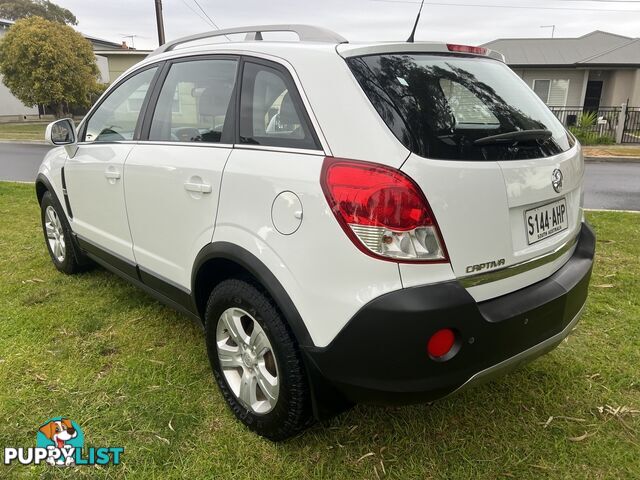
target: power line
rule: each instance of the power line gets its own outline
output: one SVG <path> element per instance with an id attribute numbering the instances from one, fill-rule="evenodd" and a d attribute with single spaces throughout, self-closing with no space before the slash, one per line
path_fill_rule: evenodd
<path id="1" fill-rule="evenodd" d="M 213 27 L 218 30 L 222 30 L 220 28 L 207 13 L 202 7 L 198 1 L 199 0 L 193 0 L 193 1 L 198 7 L 210 22 Z M 231 39 L 226 35 L 223 36 L 229 41 L 231 41 Z"/>
<path id="2" fill-rule="evenodd" d="M 577 7 L 555 7 L 533 6 L 494 4 L 490 5 L 484 4 L 454 3 L 436 2 L 429 2 L 425 1 L 425 5 L 456 7 L 496 8 L 509 9 L 522 9 L 545 10 L 583 11 L 606 12 L 618 12 L 625 13 L 636 12 L 640 13 L 640 10 L 608 9 Z M 386 3 L 407 4 L 417 4 L 421 2 L 414 0 L 370 0 L 370 1 Z M 626 4 L 631 2 L 622 2 Z M 606 4 L 610 2 L 602 2 Z"/>
<path id="3" fill-rule="evenodd" d="M 207 19 L 196 10 L 189 4 L 188 4 L 186 0 L 181 0 L 184 5 L 188 8 L 196 15 L 202 20 L 209 25 L 213 26 Z"/>
<path id="4" fill-rule="evenodd" d="M 198 1 L 199 0 L 193 0 L 193 1 L 202 12 L 209 21 L 210 22 L 212 26 L 218 30 L 221 30 L 202 7 Z"/>

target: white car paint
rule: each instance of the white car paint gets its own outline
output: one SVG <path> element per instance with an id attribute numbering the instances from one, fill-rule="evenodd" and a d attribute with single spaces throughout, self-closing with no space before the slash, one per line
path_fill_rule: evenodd
<path id="1" fill-rule="evenodd" d="M 288 148 L 181 144 L 125 141 L 102 145 L 81 146 L 76 156 L 66 159 L 67 188 L 75 211 L 70 223 L 75 232 L 185 290 L 191 288 L 191 269 L 198 252 L 211 242 L 227 242 L 241 247 L 257 257 L 281 283 L 300 313 L 315 346 L 326 347 L 361 307 L 383 294 L 409 287 L 437 283 L 465 277 L 467 266 L 503 258 L 507 266 L 548 253 L 576 234 L 582 217 L 581 204 L 583 161 L 579 147 L 556 157 L 533 161 L 511 162 L 456 162 L 427 159 L 411 153 L 398 141 L 375 110 L 342 58 L 367 52 L 396 51 L 407 44 L 341 45 L 326 43 L 247 41 L 184 47 L 148 58 L 125 74 L 154 63 L 181 57 L 217 54 L 236 54 L 271 60 L 288 69 L 320 142 L 321 150 L 300 151 Z M 336 222 L 318 181 L 325 156 L 362 160 L 400 168 L 422 188 L 440 226 L 451 262 L 443 264 L 412 264 L 381 261 L 359 251 Z M 560 166 L 565 174 L 565 191 L 571 217 L 569 231 L 529 247 L 523 237 L 522 211 L 559 197 L 550 187 L 551 172 Z M 511 278 L 467 289 L 477 301 L 503 295 L 546 278 L 561 267 L 572 253 L 568 252 L 553 262 Z M 293 192 L 302 204 L 300 227 L 292 234 L 282 234 L 274 227 L 272 205 L 282 192 Z M 48 155 L 40 170 L 52 183 L 59 198 L 63 198 L 59 172 L 63 165 L 64 149 Z M 445 44 L 416 44 L 406 47 L 416 51 L 445 51 Z M 212 191 L 200 194 L 185 189 L 185 183 L 205 183 Z M 104 178 L 110 166 L 123 174 L 120 179 Z"/>
<path id="2" fill-rule="evenodd" d="M 182 145 L 142 142 L 135 146 L 127 161 L 125 170 L 124 187 L 126 191 L 126 204 L 136 261 L 139 265 L 150 273 L 170 281 L 186 290 L 190 290 L 192 266 L 199 251 L 210 242 L 213 234 L 223 169 L 232 150 L 231 146 L 215 145 L 197 146 L 193 144 Z"/>
<path id="3" fill-rule="evenodd" d="M 124 259 L 135 261 L 131 236 L 125 203 L 123 180 L 125 162 L 134 145 L 129 143 L 80 145 L 75 155 L 68 158 L 64 166 L 68 196 L 77 200 L 73 204 L 73 231 L 79 235 Z"/>

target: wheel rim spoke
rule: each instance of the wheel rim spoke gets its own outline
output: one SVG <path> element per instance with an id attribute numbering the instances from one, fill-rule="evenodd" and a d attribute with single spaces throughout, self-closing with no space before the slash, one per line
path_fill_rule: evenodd
<path id="1" fill-rule="evenodd" d="M 232 347 L 226 344 L 226 343 L 222 345 L 218 344 L 218 356 L 220 364 L 223 369 L 234 369 L 241 368 L 243 364 L 242 361 L 241 356 L 237 347 Z"/>
<path id="2" fill-rule="evenodd" d="M 266 369 L 265 365 L 259 365 L 256 372 L 257 382 L 259 387 L 267 399 L 269 403 L 270 403 L 277 399 L 278 391 L 278 379 L 270 374 Z"/>
<path id="3" fill-rule="evenodd" d="M 267 339 L 266 335 L 262 329 L 253 328 L 251 337 L 249 341 L 249 345 L 253 348 L 256 355 L 258 356 L 262 356 L 270 349 L 270 345 Z"/>
<path id="4" fill-rule="evenodd" d="M 46 230 L 47 238 L 51 239 L 55 239 L 56 237 L 56 233 L 57 233 L 51 222 L 47 222 L 45 225 Z"/>
<path id="5" fill-rule="evenodd" d="M 245 372 L 243 375 L 241 380 L 239 393 L 238 398 L 251 408 L 257 403 L 257 393 L 256 395 L 257 380 L 255 375 L 249 372 Z"/>
<path id="6" fill-rule="evenodd" d="M 229 335 L 234 342 L 239 345 L 246 343 L 247 336 L 242 325 L 240 321 L 240 316 L 236 315 L 234 309 L 228 309 L 223 315 L 222 319 L 225 325 Z"/>
<path id="7" fill-rule="evenodd" d="M 57 221 L 56 217 L 55 212 L 51 207 L 48 207 L 46 212 L 47 214 L 47 219 L 48 217 L 50 223 L 54 226 L 57 226 Z"/>

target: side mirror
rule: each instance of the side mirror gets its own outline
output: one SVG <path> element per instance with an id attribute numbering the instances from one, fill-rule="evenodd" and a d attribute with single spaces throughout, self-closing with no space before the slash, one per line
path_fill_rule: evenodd
<path id="1" fill-rule="evenodd" d="M 56 146 L 64 146 L 71 157 L 73 157 L 77 150 L 77 134 L 74 122 L 70 119 L 66 118 L 54 122 L 48 125 L 45 134 L 45 139 L 48 144 Z"/>

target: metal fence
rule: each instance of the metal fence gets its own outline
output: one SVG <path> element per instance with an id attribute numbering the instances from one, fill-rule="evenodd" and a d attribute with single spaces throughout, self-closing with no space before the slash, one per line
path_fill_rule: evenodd
<path id="1" fill-rule="evenodd" d="M 622 143 L 640 143 L 640 107 L 627 107 L 626 112 L 624 129 L 622 137 Z"/>
<path id="2" fill-rule="evenodd" d="M 597 111 L 593 110 L 586 110 L 582 107 L 572 107 L 550 107 L 551 110 L 562 123 L 567 127 L 571 127 L 578 126 L 580 120 L 580 116 L 584 113 L 597 112 L 597 123 L 589 130 L 598 135 L 609 137 L 615 141 L 618 124 L 622 107 L 600 107 Z"/>

